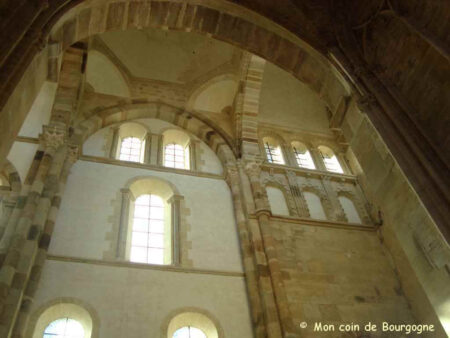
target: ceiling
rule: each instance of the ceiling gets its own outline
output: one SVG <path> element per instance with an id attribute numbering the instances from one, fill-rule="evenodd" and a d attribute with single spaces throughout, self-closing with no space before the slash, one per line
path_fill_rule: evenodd
<path id="1" fill-rule="evenodd" d="M 259 121 L 279 125 L 284 127 L 299 128 L 306 131 L 326 133 L 330 133 L 329 124 L 326 109 L 325 102 L 311 89 L 307 85 L 295 78 L 290 74 L 276 66 L 267 62 L 265 66 L 260 96 L 260 108 Z"/>
<path id="2" fill-rule="evenodd" d="M 146 29 L 144 30 L 130 30 L 104 33 L 100 37 L 107 46 L 118 58 L 134 77 L 138 77 L 183 84 L 188 83 L 204 75 L 225 63 L 231 61 L 236 50 L 233 46 L 199 34 L 173 31 L 166 31 L 154 29 Z"/>

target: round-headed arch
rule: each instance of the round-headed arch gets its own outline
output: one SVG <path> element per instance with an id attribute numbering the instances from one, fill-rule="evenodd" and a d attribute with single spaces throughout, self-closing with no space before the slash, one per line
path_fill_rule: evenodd
<path id="1" fill-rule="evenodd" d="M 236 158 L 231 146 L 232 142 L 229 136 L 219 127 L 195 114 L 161 102 L 148 102 L 108 107 L 101 111 L 97 111 L 91 115 L 91 117 L 77 124 L 72 137 L 72 142 L 81 145 L 93 134 L 100 129 L 115 124 L 128 121 L 145 118 L 150 118 L 159 119 L 170 123 L 196 136 L 210 147 L 216 154 L 224 166 L 227 164 L 235 163 Z"/>
<path id="2" fill-rule="evenodd" d="M 77 321 L 82 325 L 86 338 L 99 338 L 100 319 L 94 308 L 87 303 L 79 299 L 75 298 L 62 297 L 51 300 L 37 308 L 30 317 L 30 322 L 26 334 L 26 338 L 39 338 L 43 336 L 43 332 L 50 323 L 58 319 L 65 318 L 69 318 Z"/>
<path id="3" fill-rule="evenodd" d="M 208 338 L 224 338 L 224 332 L 218 320 L 209 311 L 195 307 L 185 307 L 173 311 L 166 317 L 161 326 L 161 338 L 172 338 L 174 333 L 179 329 L 183 327 L 190 326 L 197 328 L 204 332 Z"/>
<path id="4" fill-rule="evenodd" d="M 223 0 L 205 1 L 190 1 L 168 0 L 164 1 L 130 0 L 117 1 L 109 0 L 94 0 L 90 1 L 77 1 L 75 5 L 70 3 L 60 8 L 46 27 L 52 42 L 60 43 L 63 50 L 76 42 L 101 33 L 120 30 L 152 28 L 200 33 L 231 44 L 260 56 L 284 69 L 309 86 L 318 93 L 322 92 L 324 86 L 332 86 L 339 89 L 335 92 L 345 95 L 350 94 L 350 88 L 344 79 L 330 62 L 320 53 L 293 34 L 257 13 Z M 334 109 L 341 102 L 338 94 L 335 98 L 324 97 L 329 107 Z"/>

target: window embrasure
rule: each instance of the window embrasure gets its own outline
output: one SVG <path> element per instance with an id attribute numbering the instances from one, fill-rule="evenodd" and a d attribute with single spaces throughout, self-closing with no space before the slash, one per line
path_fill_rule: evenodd
<path id="1" fill-rule="evenodd" d="M 190 169 L 191 165 L 190 156 L 190 152 L 191 140 L 188 134 L 180 130 L 172 129 L 166 130 L 163 134 L 164 160 L 163 162 L 164 166 L 173 168 L 182 169 Z"/>
<path id="2" fill-rule="evenodd" d="M 312 169 L 316 169 L 314 162 L 308 149 L 303 143 L 297 141 L 292 143 L 292 147 L 295 157 L 298 166 L 302 168 Z"/>
<path id="3" fill-rule="evenodd" d="M 273 138 L 269 137 L 265 137 L 263 140 L 264 147 L 266 154 L 267 160 L 269 163 L 280 164 L 285 164 L 285 163 L 279 143 L 274 140 Z"/>
<path id="4" fill-rule="evenodd" d="M 120 148 L 119 159 L 125 161 L 137 162 L 141 162 L 142 143 L 143 143 L 139 138 L 135 137 L 127 137 L 123 139 L 122 139 Z"/>
<path id="5" fill-rule="evenodd" d="M 165 145 L 164 152 L 164 166 L 174 168 L 185 169 L 189 169 L 189 148 L 187 145 L 184 149 L 180 144 L 171 143 Z"/>
<path id="6" fill-rule="evenodd" d="M 323 160 L 323 162 L 327 171 L 338 173 L 344 173 L 342 168 L 336 156 L 333 151 L 329 148 L 325 146 L 319 146 L 318 148 Z"/>
<path id="7" fill-rule="evenodd" d="M 111 156 L 122 161 L 126 161 L 144 163 L 145 147 L 145 140 L 148 133 L 147 129 L 140 124 L 133 122 L 128 122 L 121 125 L 114 131 L 113 142 L 113 146 L 111 150 Z"/>

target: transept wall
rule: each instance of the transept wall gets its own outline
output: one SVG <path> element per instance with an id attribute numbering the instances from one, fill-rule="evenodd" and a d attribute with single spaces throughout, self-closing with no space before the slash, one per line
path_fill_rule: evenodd
<path id="1" fill-rule="evenodd" d="M 429 164 L 422 154 L 430 144 L 405 146 L 410 138 L 420 134 L 420 128 L 412 128 L 410 136 L 398 122 L 405 116 L 387 116 L 397 109 L 370 70 L 355 66 L 357 56 L 334 49 L 333 64 L 297 38 L 254 14 L 256 24 L 251 23 L 230 4 L 218 9 L 174 1 L 83 3 L 64 14 L 61 20 L 47 30 L 51 40 L 39 53 L 29 52 L 23 62 L 35 56 L 29 68 L 3 74 L 10 80 L 2 97 L 2 134 L 7 136 L 0 149 L 0 160 L 12 148 L 7 159 L 16 166 L 18 175 L 12 174 L 8 183 L 16 189 L 19 175 L 21 188 L 2 200 L 5 210 L 0 220 L 0 335 L 7 337 L 31 337 L 36 313 L 56 299 L 71 297 L 94 308 L 98 315 L 101 337 L 165 336 L 162 326 L 168 315 L 182 308 L 201 308 L 219 321 L 224 336 L 283 338 L 316 335 L 300 327 L 302 321 L 378 323 L 388 318 L 394 322 L 434 324 L 436 331 L 429 337 L 444 337 L 448 328 L 449 309 L 447 304 L 450 252 L 446 238 L 445 184 L 435 189 L 426 182 L 445 183 L 445 177 L 434 174 L 442 167 L 439 161 Z M 148 27 L 198 32 L 245 48 L 238 65 L 231 61 L 187 85 L 134 77 L 91 35 L 109 31 Z M 178 190 L 170 200 L 175 259 L 169 267 L 130 263 L 123 254 L 123 229 L 128 224 L 133 197 L 126 182 L 146 175 L 170 182 Z M 302 81 L 326 103 L 332 134 L 323 134 L 282 127 L 258 119 L 262 83 L 266 60 L 277 64 Z M 105 54 L 122 73 L 130 90 L 129 97 L 99 93 L 86 82 L 86 62 L 91 47 Z M 40 137 L 15 137 L 45 77 L 59 81 L 49 122 L 44 120 Z M 196 111 L 193 101 L 203 83 L 226 74 L 238 83 L 234 102 L 218 113 Z M 146 152 L 142 164 L 117 160 L 117 129 L 128 123 L 138 123 L 147 129 Z M 190 134 L 190 170 L 164 168 L 162 151 L 164 132 L 172 128 Z M 300 168 L 292 148 L 292 141 L 305 143 L 316 169 Z M 276 139 L 285 162 L 281 165 L 268 160 L 263 137 Z M 268 186 L 279 190 L 288 214 L 274 214 L 268 196 Z M 343 173 L 329 172 L 319 146 L 329 147 L 334 153 Z M 316 195 L 326 217 L 315 220 L 308 194 Z M 350 222 L 340 198 L 348 198 L 361 222 Z M 340 43 L 347 47 L 351 38 L 341 31 Z M 424 166 L 406 166 L 418 159 Z M 20 157 L 22 150 L 33 155 Z M 164 294 L 178 294 L 169 300 Z"/>

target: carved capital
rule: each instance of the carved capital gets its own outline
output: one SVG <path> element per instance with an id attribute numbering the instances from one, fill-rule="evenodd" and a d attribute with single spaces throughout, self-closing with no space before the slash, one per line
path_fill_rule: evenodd
<path id="1" fill-rule="evenodd" d="M 79 156 L 79 147 L 80 146 L 71 144 L 69 145 L 68 146 L 68 151 L 67 158 L 69 162 L 73 164 L 74 163 L 76 162 Z"/>
<path id="2" fill-rule="evenodd" d="M 67 138 L 67 132 L 66 128 L 58 125 L 44 125 L 42 134 L 40 136 L 40 140 L 43 145 L 47 151 L 55 151 L 66 142 Z"/>
<path id="3" fill-rule="evenodd" d="M 227 182 L 230 186 L 235 182 L 237 182 L 239 176 L 239 172 L 237 167 L 234 165 L 226 165 L 226 178 L 225 178 Z"/>
<path id="4" fill-rule="evenodd" d="M 253 177 L 257 177 L 259 178 L 261 174 L 261 169 L 262 161 L 258 159 L 257 159 L 250 161 L 246 161 L 244 164 L 244 169 L 247 174 L 250 178 Z"/>

